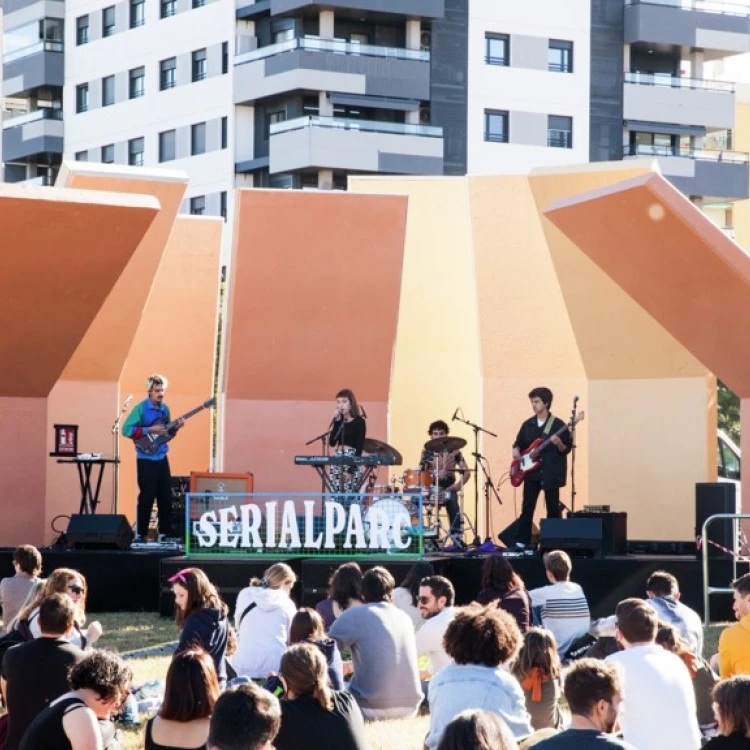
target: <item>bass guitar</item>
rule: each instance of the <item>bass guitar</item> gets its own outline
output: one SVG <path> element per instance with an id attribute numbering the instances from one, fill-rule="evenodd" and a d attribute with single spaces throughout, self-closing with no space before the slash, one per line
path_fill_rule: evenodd
<path id="1" fill-rule="evenodd" d="M 552 437 L 558 437 L 567 430 L 572 431 L 576 424 L 584 419 L 585 412 L 581 411 L 567 424 L 562 427 L 552 435 L 545 440 L 538 438 L 522 453 L 521 457 L 513 460 L 510 469 L 510 482 L 513 487 L 518 487 L 523 483 L 526 476 L 540 467 L 542 462 L 539 457 L 542 452 L 552 441 Z"/>
<path id="2" fill-rule="evenodd" d="M 183 415 L 176 420 L 166 423 L 163 418 L 157 419 L 150 427 L 156 425 L 164 425 L 166 433 L 159 435 L 149 433 L 141 436 L 134 441 L 138 449 L 145 455 L 153 455 L 158 449 L 162 445 L 172 440 L 175 435 L 175 428 L 180 420 L 186 420 L 199 413 L 204 409 L 214 407 L 216 402 L 215 398 L 211 398 L 199 406 Z"/>

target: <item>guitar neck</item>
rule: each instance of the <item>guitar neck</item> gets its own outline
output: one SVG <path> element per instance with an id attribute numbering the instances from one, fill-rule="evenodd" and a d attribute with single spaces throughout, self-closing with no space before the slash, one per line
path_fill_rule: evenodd
<path id="1" fill-rule="evenodd" d="M 174 426 L 181 420 L 186 420 L 197 414 L 208 407 L 204 404 L 186 413 L 177 419 L 170 422 L 167 426 L 168 429 Z"/>
<path id="2" fill-rule="evenodd" d="M 536 455 L 542 452 L 551 442 L 553 437 L 558 437 L 566 431 L 570 429 L 568 425 L 564 425 L 549 437 L 533 451 L 533 455 Z"/>

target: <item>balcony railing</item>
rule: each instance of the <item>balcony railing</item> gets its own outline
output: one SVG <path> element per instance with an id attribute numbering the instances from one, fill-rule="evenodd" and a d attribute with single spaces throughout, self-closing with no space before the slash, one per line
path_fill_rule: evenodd
<path id="1" fill-rule="evenodd" d="M 507 132 L 499 132 L 485 131 L 484 136 L 484 140 L 487 142 L 504 143 L 508 143 L 509 140 Z"/>
<path id="2" fill-rule="evenodd" d="M 655 5 L 672 7 L 687 10 L 703 12 L 716 13 L 738 16 L 750 16 L 750 3 L 738 3 L 728 2 L 721 0 L 625 0 L 625 5 Z"/>
<path id="3" fill-rule="evenodd" d="M 548 129 L 548 134 L 547 145 L 550 147 L 572 149 L 572 142 L 573 138 L 572 131 L 568 130 L 554 129 Z"/>
<path id="4" fill-rule="evenodd" d="M 332 52 L 336 54 L 429 62 L 430 58 L 430 51 L 360 44 L 341 40 L 329 40 L 306 36 L 270 45 L 248 52 L 240 54 L 235 57 L 235 66 L 274 56 L 298 49 L 308 51 Z"/>
<path id="5" fill-rule="evenodd" d="M 33 55 L 43 51 L 58 52 L 64 52 L 64 43 L 60 41 L 41 41 L 34 44 L 12 52 L 7 53 L 3 55 L 3 63 L 7 63 Z"/>
<path id="6" fill-rule="evenodd" d="M 322 128 L 363 131 L 403 135 L 410 135 L 443 138 L 443 129 L 439 127 L 414 124 L 396 123 L 333 117 L 306 116 L 281 122 L 270 125 L 270 136 L 286 132 L 308 128 Z"/>
<path id="7" fill-rule="evenodd" d="M 729 163 L 750 163 L 750 153 L 725 150 L 711 150 L 680 147 L 661 146 L 648 144 L 625 144 L 624 149 L 624 157 L 650 156 L 663 157 L 674 157 L 687 158 L 704 161 L 711 161 Z"/>
<path id="8" fill-rule="evenodd" d="M 3 129 L 20 126 L 29 123 L 44 119 L 53 120 L 63 120 L 63 112 L 61 108 L 41 108 L 33 111 L 19 114 L 15 114 L 8 112 L 4 112 L 2 125 Z"/>
<path id="9" fill-rule="evenodd" d="M 639 72 L 625 72 L 624 77 L 625 82 L 635 84 L 658 87 L 685 88 L 695 90 L 708 90 L 735 93 L 735 84 L 731 82 L 683 77 L 666 74 L 659 74 Z"/>

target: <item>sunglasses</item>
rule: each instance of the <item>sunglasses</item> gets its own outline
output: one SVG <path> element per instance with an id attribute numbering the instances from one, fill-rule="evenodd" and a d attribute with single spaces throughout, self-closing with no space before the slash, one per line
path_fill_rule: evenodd
<path id="1" fill-rule="evenodd" d="M 84 590 L 81 586 L 74 584 L 72 584 L 67 587 L 72 593 L 77 594 L 83 594 Z"/>
<path id="2" fill-rule="evenodd" d="M 418 602 L 422 604 L 427 604 L 431 602 L 432 601 L 432 597 L 431 597 L 422 596 L 418 597 Z"/>
<path id="3" fill-rule="evenodd" d="M 187 584 L 186 574 L 190 572 L 189 568 L 180 571 L 168 579 L 168 583 L 173 584 L 178 582 L 182 584 Z"/>

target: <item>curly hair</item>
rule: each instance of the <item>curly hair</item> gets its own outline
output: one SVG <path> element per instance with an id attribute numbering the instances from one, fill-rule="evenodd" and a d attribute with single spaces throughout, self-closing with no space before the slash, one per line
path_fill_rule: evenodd
<path id="1" fill-rule="evenodd" d="M 102 701 L 107 702 L 117 698 L 121 704 L 128 696 L 132 679 L 132 673 L 129 666 L 116 654 L 98 649 L 71 668 L 69 675 L 69 682 L 72 690 L 89 689 L 96 693 Z"/>
<path id="2" fill-rule="evenodd" d="M 517 653 L 522 641 L 521 633 L 513 616 L 498 608 L 494 603 L 486 606 L 473 603 L 457 610 L 455 617 L 446 630 L 443 643 L 446 653 L 458 664 L 480 664 L 491 667 L 496 667 L 508 661 Z"/>

